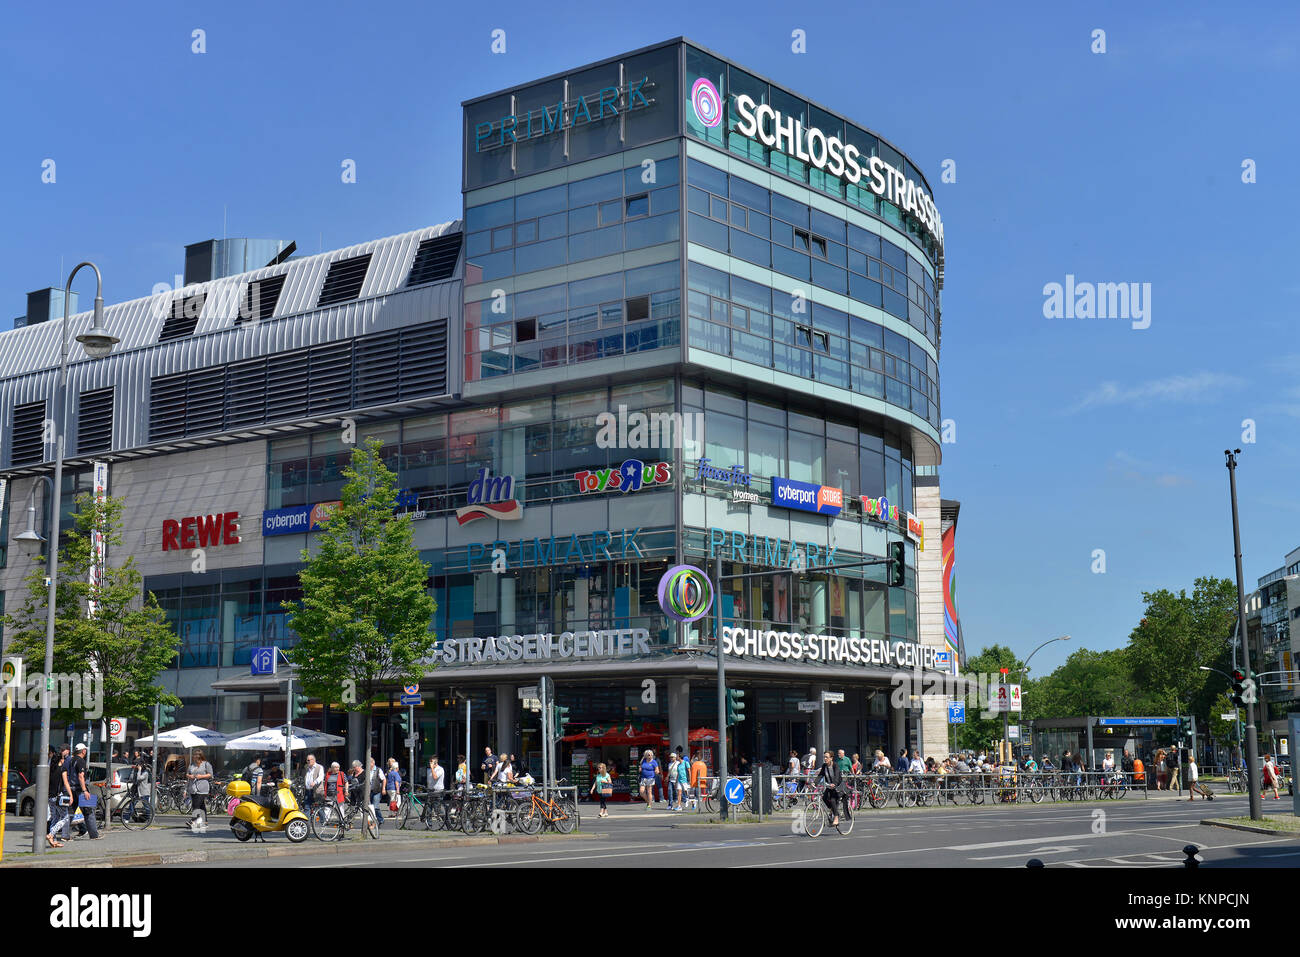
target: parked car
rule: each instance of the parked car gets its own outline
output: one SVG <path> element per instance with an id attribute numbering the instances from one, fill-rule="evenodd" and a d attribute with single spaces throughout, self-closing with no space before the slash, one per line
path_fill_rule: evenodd
<path id="1" fill-rule="evenodd" d="M 9 769 L 6 796 L 6 812 L 11 814 L 16 812 L 19 802 L 19 795 L 27 786 L 29 782 L 25 775 L 14 769 Z"/>
<path id="2" fill-rule="evenodd" d="M 121 805 L 127 797 L 130 784 L 134 777 L 135 768 L 127 766 L 115 766 L 114 771 L 114 781 L 107 802 L 115 815 L 119 813 Z M 104 762 L 92 762 L 90 766 L 91 778 L 89 784 L 91 791 L 100 797 L 100 809 L 97 813 L 101 821 L 103 820 L 103 809 L 105 802 L 105 783 L 104 778 L 106 766 Z M 20 816 L 31 816 L 34 812 L 36 788 L 34 782 L 21 791 L 18 801 L 18 812 Z"/>

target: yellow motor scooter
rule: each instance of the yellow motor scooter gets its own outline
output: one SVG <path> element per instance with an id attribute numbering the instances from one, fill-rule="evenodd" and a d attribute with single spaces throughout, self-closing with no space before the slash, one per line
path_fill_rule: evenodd
<path id="1" fill-rule="evenodd" d="M 307 839 L 310 832 L 309 819 L 300 809 L 288 782 L 282 779 L 270 796 L 265 798 L 253 796 L 248 781 L 236 778 L 227 785 L 226 792 L 230 797 L 240 799 L 232 812 L 231 830 L 239 841 L 245 842 L 252 838 L 264 841 L 263 834 L 270 831 L 283 831 L 290 842 L 299 843 Z"/>

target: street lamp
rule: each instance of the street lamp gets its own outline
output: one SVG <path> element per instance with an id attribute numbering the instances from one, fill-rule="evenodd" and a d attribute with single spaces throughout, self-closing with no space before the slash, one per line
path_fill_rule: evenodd
<path id="1" fill-rule="evenodd" d="M 62 472 L 65 449 L 69 340 L 69 315 L 70 287 L 78 272 L 85 266 L 95 271 L 97 286 L 94 303 L 92 329 L 76 337 L 89 358 L 98 359 L 107 356 L 119 340 L 104 328 L 104 314 L 102 292 L 102 277 L 97 266 L 84 260 L 73 269 L 64 288 L 64 313 L 61 331 L 60 371 L 55 398 L 59 417 L 59 427 L 56 437 L 52 499 L 47 539 L 47 612 L 44 674 L 47 682 L 53 668 Z M 43 696 L 38 757 L 48 762 L 45 772 L 37 774 L 32 845 L 33 854 L 43 854 L 45 847 L 49 791 L 49 752 L 51 705 L 48 686 Z"/>
<path id="2" fill-rule="evenodd" d="M 1057 641 L 1067 641 L 1071 639 L 1071 635 L 1064 635 L 1049 639 L 1035 648 L 1025 660 L 1020 669 L 1016 672 L 1018 677 L 1022 677 L 1027 673 L 1029 662 L 1037 652 L 1047 645 Z M 1008 752 L 1008 756 L 1010 756 L 1010 744 L 1008 736 L 1008 714 L 1010 702 L 1008 700 L 1006 704 L 1008 710 L 1003 710 L 1004 737 L 1003 739 L 1006 744 Z"/>

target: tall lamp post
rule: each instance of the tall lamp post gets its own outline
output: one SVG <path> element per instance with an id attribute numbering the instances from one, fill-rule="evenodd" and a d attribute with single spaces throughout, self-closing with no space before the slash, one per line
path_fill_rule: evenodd
<path id="1" fill-rule="evenodd" d="M 1241 449 L 1225 450 L 1226 466 L 1229 472 L 1237 597 L 1238 635 L 1242 646 L 1244 670 L 1248 678 L 1252 673 L 1245 617 L 1245 602 L 1235 476 L 1236 458 Z M 1255 704 L 1253 700 L 1247 700 L 1246 746 L 1250 817 L 1254 820 L 1260 820 L 1262 816 L 1258 751 L 1255 721 Z"/>
<path id="2" fill-rule="evenodd" d="M 47 612 L 44 675 L 47 681 L 53 669 L 61 500 L 62 468 L 65 449 L 69 340 L 69 292 L 74 278 L 82 268 L 89 267 L 95 272 L 97 284 L 92 329 L 76 337 L 88 358 L 98 359 L 109 355 L 119 340 L 104 329 L 102 277 L 97 266 L 84 260 L 73 269 L 64 288 L 64 315 L 62 323 L 60 370 L 55 397 L 59 426 L 56 436 L 50 520 L 47 541 Z M 42 697 L 42 706 L 38 758 L 46 762 L 45 771 L 37 774 L 32 841 L 32 852 L 36 854 L 44 853 L 48 811 L 49 785 L 49 752 L 51 709 L 48 682 L 46 692 Z"/>
<path id="3" fill-rule="evenodd" d="M 1035 654 L 1044 647 L 1056 641 L 1067 641 L 1071 639 L 1071 635 L 1064 635 L 1049 639 L 1035 648 L 1025 660 L 1021 667 L 1016 673 L 1018 678 L 1022 678 L 1028 671 L 1028 664 Z M 1008 724 L 1008 710 L 1003 710 L 1004 721 L 1004 741 L 1010 752 L 1010 743 L 1007 736 Z M 1007 705 L 1008 709 L 1010 704 L 1009 699 Z"/>

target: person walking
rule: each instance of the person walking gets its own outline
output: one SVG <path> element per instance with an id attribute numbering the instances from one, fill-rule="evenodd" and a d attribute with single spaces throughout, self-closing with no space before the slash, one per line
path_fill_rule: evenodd
<path id="1" fill-rule="evenodd" d="M 708 768 L 703 760 L 701 752 L 697 750 L 693 756 L 690 771 L 689 783 L 691 788 L 691 798 L 690 807 L 697 810 L 702 804 L 707 783 Z"/>
<path id="2" fill-rule="evenodd" d="M 485 784 L 491 784 L 493 777 L 496 772 L 497 759 L 493 752 L 491 747 L 485 747 L 485 757 L 481 765 L 481 770 L 484 776 L 483 780 Z"/>
<path id="3" fill-rule="evenodd" d="M 1199 784 L 1199 773 L 1196 760 L 1194 754 L 1189 753 L 1188 764 L 1187 782 L 1189 789 L 1189 801 L 1194 800 L 1196 794 L 1199 793 L 1207 800 L 1213 800 L 1214 796 L 1208 789 Z"/>
<path id="4" fill-rule="evenodd" d="M 1275 800 L 1279 799 L 1279 792 L 1280 774 L 1272 754 L 1268 752 L 1265 756 L 1261 769 L 1261 776 L 1262 786 L 1261 799 L 1266 798 L 1266 792 L 1271 788 Z"/>
<path id="5" fill-rule="evenodd" d="M 670 750 L 667 765 L 664 771 L 664 782 L 665 796 L 669 812 L 680 810 L 675 799 L 676 795 L 677 772 L 679 760 L 675 752 Z"/>
<path id="6" fill-rule="evenodd" d="M 612 782 L 607 767 L 603 762 L 597 765 L 597 772 L 589 793 L 598 796 L 600 807 L 598 818 L 604 818 L 608 816 L 606 799 L 612 795 Z"/>
<path id="7" fill-rule="evenodd" d="M 639 794 L 645 802 L 647 812 L 652 809 L 655 797 L 654 793 L 659 771 L 659 762 L 655 759 L 653 750 L 648 749 L 643 752 L 640 767 Z"/>
<path id="8" fill-rule="evenodd" d="M 1180 782 L 1181 762 L 1180 752 L 1177 746 L 1171 746 L 1166 759 L 1168 767 L 1169 778 L 1168 785 L 1168 790 L 1181 790 Z"/>
<path id="9" fill-rule="evenodd" d="M 53 848 L 63 847 L 66 840 L 70 839 L 70 825 L 72 798 L 64 770 L 66 755 L 54 748 L 50 748 L 48 761 L 49 785 L 49 824 L 46 837 L 47 845 Z M 64 840 L 60 841 L 53 836 L 61 827 L 64 831 Z"/>
<path id="10" fill-rule="evenodd" d="M 689 784 L 690 774 L 687 762 L 683 756 L 679 754 L 676 764 L 677 768 L 676 788 L 677 808 L 678 812 L 686 810 L 686 795 Z"/>
<path id="11" fill-rule="evenodd" d="M 338 762 L 331 762 L 327 773 L 323 774 L 323 793 L 326 804 L 342 804 L 346 802 L 348 791 L 348 784 L 346 776 L 342 771 Z"/>
<path id="12" fill-rule="evenodd" d="M 307 754 L 306 759 L 306 769 L 304 775 L 304 787 L 308 812 L 318 801 L 323 799 L 324 768 L 318 763 L 314 754 Z"/>
<path id="13" fill-rule="evenodd" d="M 71 757 L 65 766 L 71 797 L 71 802 L 68 813 L 73 816 L 79 809 L 83 816 L 83 832 L 93 840 L 99 839 L 98 825 L 95 809 L 98 802 L 98 796 L 90 790 L 88 778 L 90 773 L 87 758 L 87 746 L 84 742 L 78 744 L 73 748 Z"/>
<path id="14" fill-rule="evenodd" d="M 192 832 L 201 834 L 207 832 L 206 804 L 210 788 L 210 782 L 213 776 L 213 770 L 211 764 L 207 762 L 204 753 L 201 749 L 195 751 L 193 759 L 187 770 L 187 785 L 191 799 L 191 814 L 190 827 Z"/>
<path id="15" fill-rule="evenodd" d="M 399 812 L 402 799 L 401 792 L 401 776 L 399 764 L 395 758 L 390 757 L 388 764 L 388 769 L 384 779 L 383 798 L 390 811 L 395 815 Z"/>
<path id="16" fill-rule="evenodd" d="M 366 773 L 369 777 L 370 804 L 374 812 L 377 824 L 381 827 L 384 819 L 382 814 L 383 800 L 383 792 L 385 788 L 385 777 L 377 765 L 373 757 L 367 757 Z"/>

